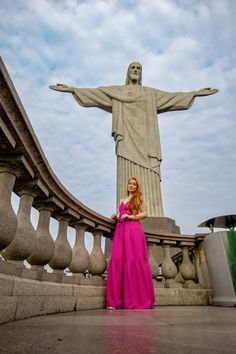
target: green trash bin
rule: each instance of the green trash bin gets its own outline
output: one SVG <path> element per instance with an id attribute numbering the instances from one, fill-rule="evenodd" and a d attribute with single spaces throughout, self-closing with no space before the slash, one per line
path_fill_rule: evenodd
<path id="1" fill-rule="evenodd" d="M 224 306 L 236 306 L 236 231 L 219 231 L 210 234 L 205 237 L 204 242 L 205 240 L 206 253 L 210 277 L 211 283 L 213 290 L 213 305 Z"/>

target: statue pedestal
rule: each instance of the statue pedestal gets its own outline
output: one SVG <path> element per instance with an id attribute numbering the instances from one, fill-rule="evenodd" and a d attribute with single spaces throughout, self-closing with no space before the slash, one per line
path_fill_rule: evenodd
<path id="1" fill-rule="evenodd" d="M 141 221 L 143 228 L 145 233 L 169 233 L 180 234 L 180 227 L 175 224 L 175 220 L 171 219 L 167 217 L 147 217 L 147 218 Z"/>
<path id="2" fill-rule="evenodd" d="M 147 217 L 146 219 L 142 220 L 141 221 L 146 237 L 151 234 L 156 235 L 158 239 L 158 235 L 165 235 L 172 234 L 179 235 L 181 234 L 180 227 L 175 224 L 175 220 L 171 219 L 167 217 Z M 153 257 L 157 260 L 158 264 L 161 264 L 164 260 L 164 254 L 163 247 L 159 244 L 157 244 L 155 248 L 154 246 L 153 252 Z M 170 255 L 171 257 L 175 255 L 180 250 L 173 245 L 170 249 Z M 173 243 L 173 238 L 172 241 Z"/>

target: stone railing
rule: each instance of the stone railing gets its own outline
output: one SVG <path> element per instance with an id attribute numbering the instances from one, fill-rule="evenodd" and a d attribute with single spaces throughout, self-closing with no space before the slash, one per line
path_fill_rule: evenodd
<path id="1" fill-rule="evenodd" d="M 75 309 L 98 308 L 104 307 L 104 290 L 105 278 L 104 273 L 107 267 L 107 259 L 102 250 L 101 244 L 102 236 L 110 240 L 116 223 L 88 208 L 66 190 L 52 171 L 35 135 L 28 118 L 5 67 L 1 59 L 0 64 L 0 251 L 1 255 L 0 264 L 0 293 L 4 298 L 0 304 L 0 322 L 43 314 L 64 311 L 71 311 Z M 203 244 L 203 235 L 188 236 L 177 234 L 152 233 L 147 232 L 147 240 L 154 283 L 159 285 L 156 294 L 158 303 L 158 291 L 170 288 L 182 289 L 210 288 Z M 170 250 L 174 248 L 182 248 L 182 259 L 181 264 L 178 268 L 172 260 Z M 49 228 L 51 217 L 59 222 L 57 238 L 54 242 Z M 85 247 L 84 239 L 86 231 L 92 234 L 94 242 L 91 255 Z M 157 282 L 160 272 L 160 268 L 157 262 L 156 252 L 157 248 L 162 248 L 164 256 L 161 269 L 162 282 Z M 75 229 L 76 239 L 73 250 L 68 242 L 67 233 L 69 226 Z M 33 207 L 40 211 L 36 230 L 32 225 L 30 216 Z M 12 207 L 11 200 L 12 193 L 16 193 L 20 198 L 17 216 Z M 209 302 L 206 293 L 202 293 L 202 297 L 199 303 L 205 304 Z M 189 259 L 189 248 L 194 250 L 194 263 Z M 167 300 L 171 303 L 185 304 L 183 297 L 177 301 Z M 164 292 L 159 298 L 166 299 Z M 47 271 L 48 264 L 53 272 Z M 186 303 L 194 303 L 195 299 L 190 301 Z M 165 300 L 159 302 L 166 304 Z M 7 301 L 8 307 L 4 306 Z"/>
<path id="2" fill-rule="evenodd" d="M 207 262 L 205 251 L 205 247 L 204 240 L 205 234 L 187 235 L 180 234 L 162 233 L 158 234 L 158 232 L 154 233 L 146 232 L 149 252 L 149 260 L 151 267 L 156 296 L 157 305 L 206 305 L 212 303 L 212 292 Z"/>
<path id="3" fill-rule="evenodd" d="M 210 288 L 210 285 L 208 271 L 204 247 L 204 235 L 162 234 L 158 235 L 158 233 L 153 234 L 147 233 L 147 237 L 149 252 L 149 258 L 154 280 L 162 280 L 162 286 L 168 288 Z M 157 261 L 159 257 L 155 257 L 158 248 L 162 250 L 162 258 L 163 260 L 161 264 Z M 171 255 L 172 249 L 175 249 L 175 254 Z"/>

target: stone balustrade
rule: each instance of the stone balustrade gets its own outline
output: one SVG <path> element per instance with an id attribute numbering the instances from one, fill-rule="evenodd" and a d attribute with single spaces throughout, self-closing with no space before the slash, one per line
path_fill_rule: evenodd
<path id="1" fill-rule="evenodd" d="M 0 294 L 4 296 L 10 307 L 6 311 L 0 301 L 0 309 L 3 314 L 0 318 L 0 322 L 42 314 L 85 308 L 95 308 L 104 307 L 104 290 L 105 280 L 104 273 L 107 267 L 107 260 L 101 246 L 102 237 L 111 238 L 115 225 L 114 221 L 103 216 L 90 209 L 73 196 L 60 182 L 51 169 L 38 142 L 28 118 L 2 60 L 0 60 L 0 255 Z M 149 255 L 154 284 L 158 286 L 158 291 L 177 289 L 188 290 L 209 288 L 209 280 L 206 274 L 206 263 L 203 244 L 204 235 L 185 235 L 157 233 L 146 233 L 149 251 Z M 58 233 L 55 242 L 50 233 L 50 222 L 52 218 L 58 220 Z M 173 248 L 181 248 L 182 256 L 180 265 L 173 262 L 171 252 Z M 93 249 L 90 255 L 85 246 L 85 233 L 90 233 L 93 237 Z M 30 217 L 32 208 L 36 208 L 40 212 L 36 229 L 32 225 Z M 11 204 L 12 193 L 16 193 L 20 198 L 18 211 L 16 216 Z M 76 236 L 73 250 L 68 240 L 67 235 L 69 226 L 75 229 Z M 210 300 L 210 295 L 203 292 L 198 297 L 200 303 L 207 304 Z M 159 248 L 163 249 L 163 261 L 161 266 L 155 251 Z M 195 250 L 193 262 L 189 255 L 189 248 Z M 179 298 L 179 304 L 186 303 Z M 194 303 L 195 299 L 191 299 L 188 303 Z M 160 299 L 165 297 L 157 294 Z"/>
<path id="2" fill-rule="evenodd" d="M 206 256 L 204 250 L 204 240 L 205 234 L 192 235 L 155 233 L 155 234 L 146 233 L 149 251 L 149 257 L 154 283 L 157 282 L 159 287 L 174 288 L 210 288 L 209 284 L 209 276 L 207 272 L 207 265 Z M 162 261 L 161 263 L 157 256 L 155 257 L 155 249 L 162 250 Z M 175 249 L 175 254 L 171 256 L 171 250 Z"/>

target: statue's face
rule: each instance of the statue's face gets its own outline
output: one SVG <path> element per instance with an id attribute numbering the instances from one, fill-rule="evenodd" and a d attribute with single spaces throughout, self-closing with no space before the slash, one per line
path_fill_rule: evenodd
<path id="1" fill-rule="evenodd" d="M 129 67 L 129 71 L 128 69 L 129 75 L 129 77 L 131 81 L 135 81 L 139 82 L 141 78 L 141 76 L 142 68 L 140 64 L 136 62 L 132 63 Z"/>

